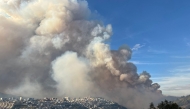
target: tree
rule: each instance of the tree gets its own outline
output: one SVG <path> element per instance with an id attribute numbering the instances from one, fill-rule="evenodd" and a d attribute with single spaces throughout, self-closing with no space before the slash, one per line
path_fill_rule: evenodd
<path id="1" fill-rule="evenodd" d="M 150 103 L 150 108 L 148 109 L 156 109 L 154 106 L 153 102 Z"/>
<path id="2" fill-rule="evenodd" d="M 173 101 L 168 101 L 167 100 L 163 101 L 160 101 L 162 102 L 158 104 L 157 108 L 155 108 L 153 103 L 150 103 L 150 109 L 183 109 L 179 106 L 178 105 L 178 104 L 171 102 Z"/>

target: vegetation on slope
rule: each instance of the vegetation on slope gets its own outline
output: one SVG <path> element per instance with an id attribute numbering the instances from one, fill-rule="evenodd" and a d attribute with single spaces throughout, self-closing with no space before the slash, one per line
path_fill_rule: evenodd
<path id="1" fill-rule="evenodd" d="M 183 96 L 179 98 L 175 101 L 173 101 L 182 107 L 188 109 L 190 108 L 190 95 L 186 96 Z"/>

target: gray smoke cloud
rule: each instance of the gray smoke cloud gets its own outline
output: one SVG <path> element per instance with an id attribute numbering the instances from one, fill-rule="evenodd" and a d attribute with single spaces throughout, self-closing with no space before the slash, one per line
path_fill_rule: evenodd
<path id="1" fill-rule="evenodd" d="M 152 82 L 150 74 L 145 71 L 139 75 L 136 67 L 133 63 L 127 62 L 131 57 L 132 51 L 128 46 L 124 45 L 117 50 L 110 50 L 110 45 L 104 42 L 109 40 L 112 34 L 112 27 L 110 24 L 105 26 L 102 22 L 90 19 L 91 11 L 89 10 L 87 1 L 83 0 L 1 0 L 0 3 L 0 78 L 0 91 L 7 93 L 21 96 L 40 97 L 62 97 L 66 96 L 75 97 L 91 96 L 100 97 L 104 97 L 110 100 L 113 100 L 130 108 L 138 109 L 143 107 L 147 107 L 149 103 L 162 97 L 159 84 Z"/>

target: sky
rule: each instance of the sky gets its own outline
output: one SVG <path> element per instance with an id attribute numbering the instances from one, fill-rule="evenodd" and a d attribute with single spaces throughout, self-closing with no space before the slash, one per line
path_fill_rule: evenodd
<path id="1" fill-rule="evenodd" d="M 94 15 L 94 18 L 102 20 L 104 24 L 112 24 L 113 30 L 113 35 L 111 39 L 108 43 L 110 43 L 111 49 L 118 49 L 121 44 L 125 44 L 129 46 L 133 51 L 133 55 L 130 61 L 134 63 L 138 69 L 138 74 L 145 70 L 151 74 L 153 82 L 157 82 L 161 85 L 161 89 L 164 95 L 170 95 L 181 96 L 190 94 L 190 0 L 126 0 L 88 0 L 89 7 Z"/>

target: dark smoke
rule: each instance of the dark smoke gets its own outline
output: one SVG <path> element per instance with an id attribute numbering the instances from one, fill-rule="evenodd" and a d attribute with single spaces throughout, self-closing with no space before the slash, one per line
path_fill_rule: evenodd
<path id="1" fill-rule="evenodd" d="M 150 74 L 145 71 L 139 75 L 136 67 L 133 63 L 127 62 L 131 57 L 133 51 L 126 45 L 122 46 L 117 50 L 110 50 L 110 46 L 104 42 L 109 40 L 112 34 L 112 29 L 111 25 L 104 26 L 101 21 L 90 20 L 91 13 L 85 0 L 1 0 L 0 3 L 0 78 L 0 91 L 21 96 L 42 97 L 59 97 L 68 96 L 72 97 L 93 96 L 104 97 L 108 99 L 116 101 L 128 107 L 138 109 L 138 108 L 147 107 L 151 101 L 156 100 L 162 97 L 159 84 L 152 82 Z"/>

